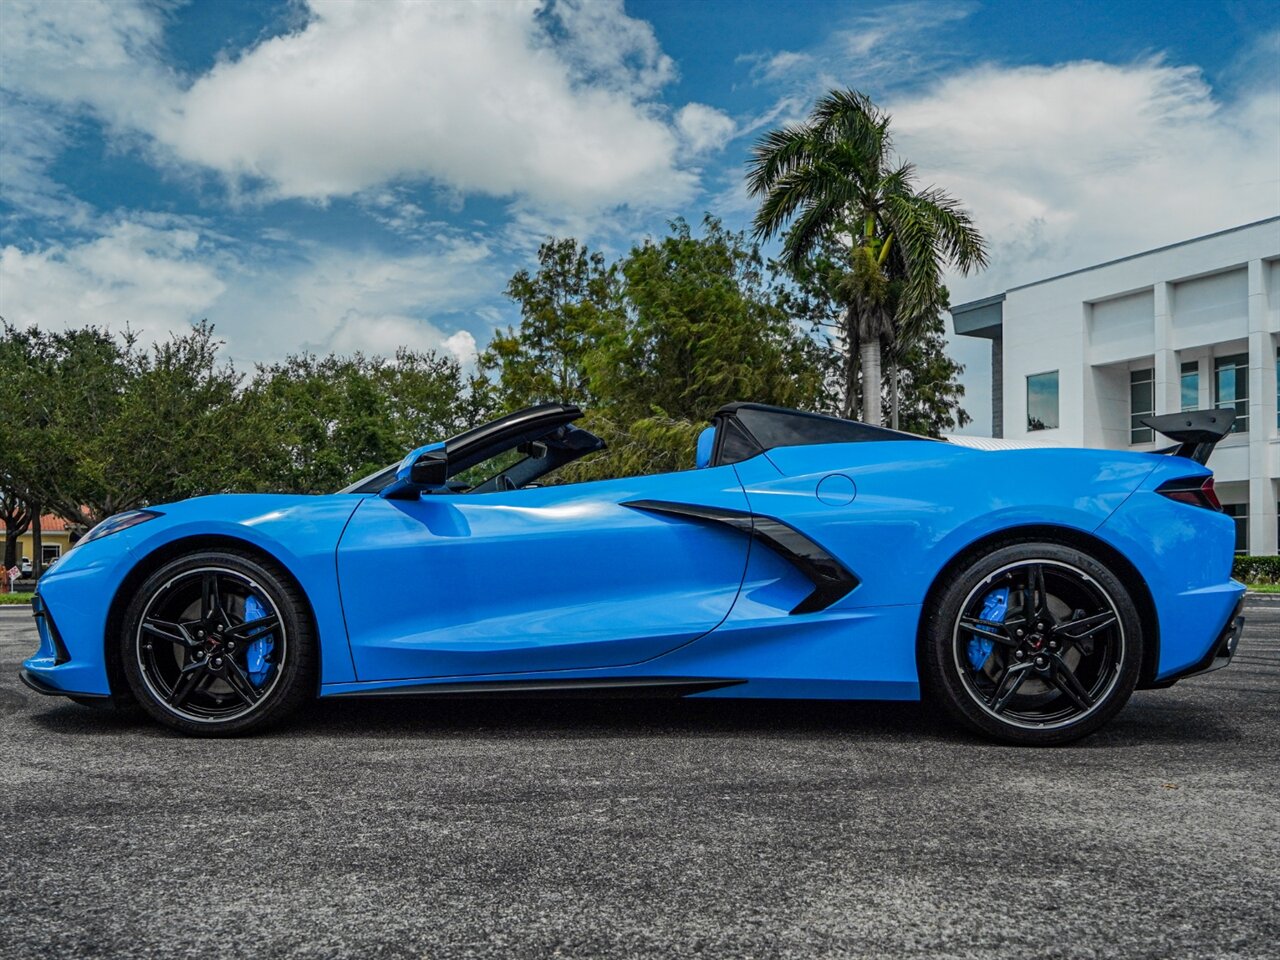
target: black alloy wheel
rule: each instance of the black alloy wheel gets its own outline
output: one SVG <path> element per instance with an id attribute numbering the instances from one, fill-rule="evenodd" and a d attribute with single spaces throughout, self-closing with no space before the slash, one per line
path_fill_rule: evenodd
<path id="1" fill-rule="evenodd" d="M 928 613 L 921 667 L 925 690 L 968 726 L 1007 742 L 1031 744 L 1063 743 L 1094 732 L 1124 705 L 1136 684 L 1142 651 L 1142 633 L 1136 609 L 1125 587 L 1109 569 L 1084 553 L 1061 545 L 1028 543 L 1002 548 L 968 565 Z"/>
<path id="2" fill-rule="evenodd" d="M 305 603 L 297 587 L 277 568 L 248 555 L 221 551 L 196 553 L 167 564 L 145 582 L 129 607 L 122 644 L 122 658 L 130 688 L 145 710 L 161 722 L 187 733 L 214 736 L 245 732 L 282 717 L 304 699 L 313 684 L 314 641 Z"/>

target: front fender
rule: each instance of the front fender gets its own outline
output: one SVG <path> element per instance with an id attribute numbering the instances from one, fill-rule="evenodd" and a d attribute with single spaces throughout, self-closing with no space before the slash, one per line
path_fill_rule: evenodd
<path id="1" fill-rule="evenodd" d="M 214 537 L 244 543 L 274 558 L 295 578 L 312 605 L 319 640 L 322 683 L 353 681 L 355 677 L 343 619 L 336 568 L 336 549 L 341 533 L 361 498 L 354 496 L 225 495 L 193 499 L 154 508 L 162 515 L 116 534 L 75 547 L 39 581 L 40 600 L 57 626 L 71 660 L 58 664 L 40 654 L 23 664 L 43 681 L 60 690 L 90 694 L 111 693 L 105 663 L 106 630 L 111 607 L 133 571 L 160 552 L 170 550 L 183 541 Z"/>

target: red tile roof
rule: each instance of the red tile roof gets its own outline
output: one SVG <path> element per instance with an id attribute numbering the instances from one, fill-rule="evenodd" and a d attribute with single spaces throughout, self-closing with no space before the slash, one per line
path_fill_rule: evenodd
<path id="1" fill-rule="evenodd" d="M 46 532 L 61 533 L 66 531 L 68 526 L 67 522 L 60 517 L 52 515 L 45 515 L 41 517 L 41 531 Z"/>

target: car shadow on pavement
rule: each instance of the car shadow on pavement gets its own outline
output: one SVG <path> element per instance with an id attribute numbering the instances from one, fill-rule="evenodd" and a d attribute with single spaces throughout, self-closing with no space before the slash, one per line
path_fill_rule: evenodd
<path id="1" fill-rule="evenodd" d="M 551 698 L 532 699 L 399 697 L 341 700 L 318 700 L 305 706 L 296 716 L 259 736 L 349 738 L 394 736 L 542 738 L 567 734 L 599 738 L 672 735 L 793 733 L 818 737 L 862 734 L 880 737 L 951 737 L 946 724 L 920 703 L 807 701 L 702 701 L 631 698 L 607 699 Z M 50 698 L 28 698 L 22 710 L 38 726 L 51 733 L 93 736 L 128 732 L 168 734 L 139 709 L 92 708 Z"/>
<path id="2" fill-rule="evenodd" d="M 512 699 L 498 698 L 456 699 L 423 698 L 406 700 L 382 699 L 318 702 L 310 706 L 297 724 L 327 735 L 355 734 L 366 731 L 388 734 L 418 730 L 444 736 L 467 736 L 479 732 L 508 736 L 544 736 L 564 733 L 605 738 L 671 734 L 755 735 L 779 731 L 817 736 L 846 735 L 858 731 L 878 735 L 936 735 L 946 730 L 921 703 L 891 703 L 811 701 L 645 699 L 641 698 L 595 699 L 559 698 Z"/>
<path id="3" fill-rule="evenodd" d="M 882 741 L 944 741 L 989 745 L 958 729 L 929 705 L 914 702 L 622 699 L 387 698 L 383 699 L 321 700 L 308 705 L 286 723 L 255 736 L 310 739 L 412 737 L 439 739 L 493 738 L 535 740 L 567 736 L 600 739 L 673 736 L 752 737 L 774 735 L 818 740 L 860 738 Z M 1240 729 L 1211 706 L 1185 702 L 1164 704 L 1139 696 L 1099 733 L 1068 747 L 1072 749 L 1115 749 L 1138 745 L 1165 744 L 1191 745 L 1235 741 L 1244 737 Z M 94 737 L 128 735 L 179 736 L 160 727 L 138 709 L 96 709 L 42 698 L 25 706 L 35 724 L 51 733 Z"/>
<path id="4" fill-rule="evenodd" d="M 1179 700 L 1170 702 L 1162 690 L 1136 694 L 1126 707 L 1106 726 L 1092 736 L 1081 742 L 1081 746 L 1104 746 L 1135 744 L 1189 745 L 1234 742 L 1245 739 L 1246 733 L 1231 715 L 1224 714 L 1220 705 Z"/>

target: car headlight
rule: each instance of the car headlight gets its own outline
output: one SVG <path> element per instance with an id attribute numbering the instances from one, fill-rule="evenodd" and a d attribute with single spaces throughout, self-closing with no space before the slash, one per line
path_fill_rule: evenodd
<path id="1" fill-rule="evenodd" d="M 163 515 L 157 511 L 140 509 L 114 515 L 102 521 L 91 529 L 78 541 L 77 545 L 89 542 L 124 530 Z"/>

